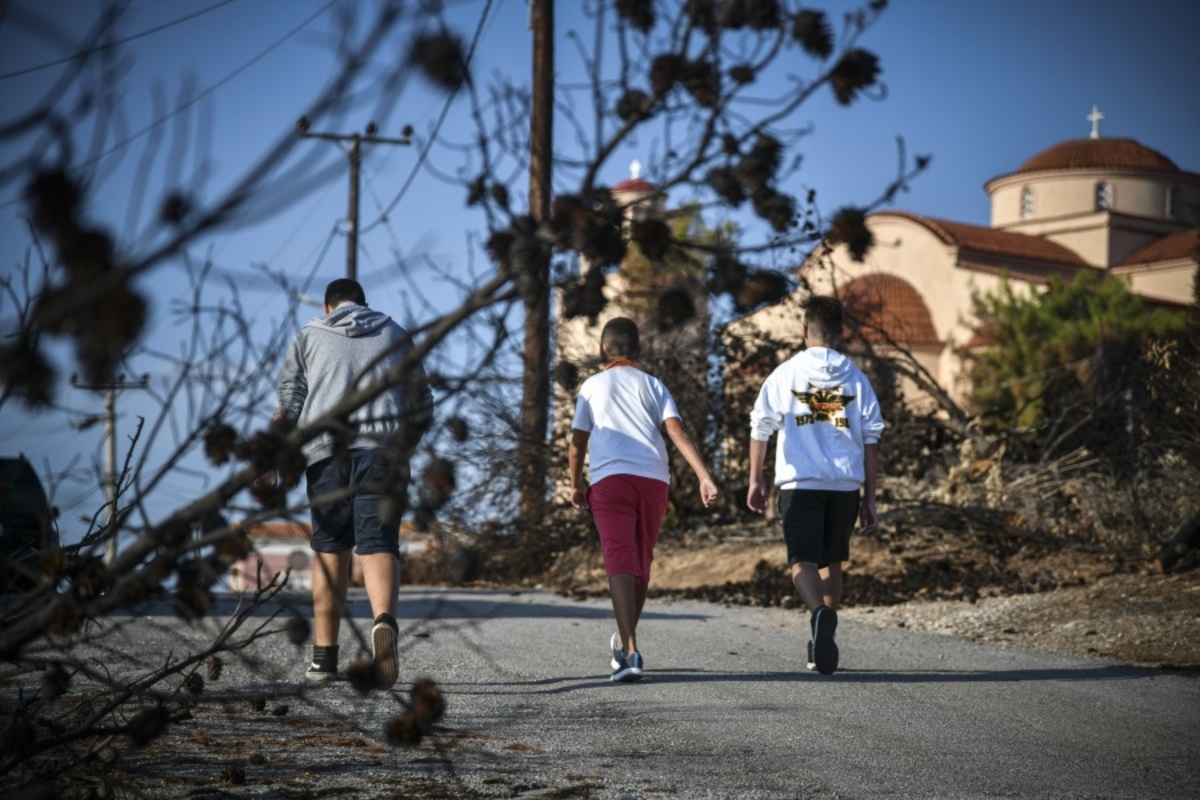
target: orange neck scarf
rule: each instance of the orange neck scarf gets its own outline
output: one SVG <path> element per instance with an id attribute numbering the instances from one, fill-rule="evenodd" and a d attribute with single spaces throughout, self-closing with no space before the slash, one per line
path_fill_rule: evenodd
<path id="1" fill-rule="evenodd" d="M 631 367 L 640 371 L 644 371 L 642 367 L 636 362 L 632 360 L 624 358 L 618 358 L 611 361 L 603 367 L 605 371 L 616 367 L 625 366 Z"/>

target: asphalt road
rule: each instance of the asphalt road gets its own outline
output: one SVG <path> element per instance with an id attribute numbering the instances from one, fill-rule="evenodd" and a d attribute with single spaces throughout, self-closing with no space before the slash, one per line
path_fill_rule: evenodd
<path id="1" fill-rule="evenodd" d="M 387 747 L 383 730 L 401 706 L 395 695 L 359 696 L 346 682 L 288 698 L 308 652 L 277 636 L 255 644 L 246 662 L 231 664 L 219 684 L 284 697 L 291 741 L 299 743 L 311 727 L 328 732 L 326 744 L 293 750 L 242 738 L 250 727 L 265 736 L 274 720 L 265 712 L 251 725 L 246 711 L 221 717 L 244 755 L 261 746 L 267 753 L 239 787 L 223 786 L 224 796 L 298 797 L 298 790 L 380 796 L 664 798 L 1200 798 L 1200 681 L 1187 677 L 901 630 L 879 630 L 843 620 L 838 631 L 842 668 L 825 677 L 804 670 L 807 619 L 800 612 L 650 600 L 639 631 L 648 677 L 636 685 L 610 683 L 608 639 L 614 629 L 607 601 L 575 601 L 539 591 L 405 590 L 401 688 L 418 676 L 432 677 L 445 693 L 448 709 L 439 732 L 414 749 Z M 150 653 L 174 636 L 198 637 L 205 629 L 150 615 L 107 641 Z M 365 602 L 356 600 L 353 610 L 360 630 L 370 626 Z M 342 639 L 344 664 L 359 647 L 345 630 Z M 197 713 L 198 726 L 217 718 Z"/>

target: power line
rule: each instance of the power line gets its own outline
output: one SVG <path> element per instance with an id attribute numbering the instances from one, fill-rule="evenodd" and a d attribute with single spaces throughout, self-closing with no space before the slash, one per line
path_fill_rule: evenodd
<path id="1" fill-rule="evenodd" d="M 181 104 L 164 116 L 152 122 L 141 130 L 116 143 L 108 149 L 88 161 L 78 165 L 75 169 L 83 169 L 94 165 L 116 152 L 126 147 L 172 119 L 211 95 L 279 47 L 329 10 L 334 4 L 334 0 L 330 0 L 313 14 L 273 43 L 220 80 L 201 92 L 189 101 Z M 21 197 L 17 197 L 0 205 L 0 211 L 20 202 Z"/>
<path id="2" fill-rule="evenodd" d="M 195 105 L 221 88 L 286 42 L 331 8 L 333 4 L 332 0 L 287 33 L 222 79 L 201 92 L 191 100 L 182 104 L 166 115 L 151 123 L 140 131 L 113 146 L 82 166 L 90 166 L 123 148 Z"/>
<path id="3" fill-rule="evenodd" d="M 146 37 L 199 17 L 226 5 L 232 4 L 236 0 L 222 0 L 222 1 L 196 12 L 130 36 L 90 47 L 79 51 L 70 56 L 3 74 L 0 74 L 0 81 L 27 74 L 63 64 Z"/>
<path id="4" fill-rule="evenodd" d="M 308 118 L 301 118 L 298 125 L 301 138 L 315 138 L 334 142 L 340 146 L 343 142 L 349 142 L 349 149 L 345 151 L 349 161 L 350 171 L 349 201 L 347 223 L 347 246 L 346 277 L 352 280 L 357 280 L 357 255 L 359 232 L 359 192 L 362 144 L 387 144 L 405 146 L 412 144 L 408 138 L 391 138 L 378 136 L 376 125 L 372 122 L 367 125 L 365 135 L 355 132 L 348 134 L 308 131 Z"/>
<path id="5" fill-rule="evenodd" d="M 77 388 L 105 392 L 105 412 L 106 488 L 107 511 L 105 561 L 110 564 L 116 561 L 118 544 L 115 527 L 119 489 L 120 477 L 117 473 L 116 411 L 117 392 L 129 389 L 146 389 L 149 384 L 149 375 L 143 375 L 140 380 L 131 382 L 126 380 L 124 375 L 118 375 L 115 380 L 103 381 L 93 384 L 82 383 L 74 373 L 71 377 L 71 384 Z"/>
<path id="6" fill-rule="evenodd" d="M 378 219 L 365 228 L 362 233 L 368 232 L 386 221 L 389 215 L 407 192 L 424 162 L 448 114 L 452 103 L 461 87 L 461 81 L 449 95 L 429 138 L 421 149 L 416 162 L 405 182 L 395 197 L 383 211 Z M 462 73 L 465 79 L 475 51 L 491 11 L 493 0 L 487 0 L 465 59 L 464 68 Z"/>

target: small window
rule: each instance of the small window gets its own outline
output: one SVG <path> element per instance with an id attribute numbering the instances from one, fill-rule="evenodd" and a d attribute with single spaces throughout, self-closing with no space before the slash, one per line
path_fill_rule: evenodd
<path id="1" fill-rule="evenodd" d="M 1180 203 L 1179 196 L 1179 187 L 1174 185 L 1169 188 L 1167 198 L 1167 217 L 1174 220 L 1181 220 L 1183 217 L 1183 210 Z"/>
<path id="2" fill-rule="evenodd" d="M 1098 211 L 1105 211 L 1111 209 L 1112 199 L 1112 188 L 1110 183 L 1106 181 L 1100 181 L 1095 186 L 1095 191 L 1094 208 Z"/>
<path id="3" fill-rule="evenodd" d="M 1034 213 L 1034 201 L 1033 192 L 1030 187 L 1023 187 L 1021 194 L 1021 219 L 1028 219 L 1032 217 Z"/>

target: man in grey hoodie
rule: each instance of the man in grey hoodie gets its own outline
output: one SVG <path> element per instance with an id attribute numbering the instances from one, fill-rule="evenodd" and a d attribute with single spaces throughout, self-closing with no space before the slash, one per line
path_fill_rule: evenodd
<path id="1" fill-rule="evenodd" d="M 774 481 L 780 492 L 779 508 L 792 578 L 797 593 L 811 613 L 812 638 L 808 643 L 808 667 L 826 675 L 836 671 L 839 651 L 834 638 L 837 622 L 836 608 L 842 593 L 842 563 L 849 559 L 849 540 L 857 518 L 865 535 L 874 531 L 877 525 L 876 496 L 879 438 L 885 426 L 871 382 L 851 360 L 834 349 L 843 331 L 843 307 L 835 297 L 813 296 L 806 302 L 803 332 L 806 348 L 776 368 L 762 386 L 751 415 L 748 506 L 755 513 L 764 514 L 770 496 L 763 468 L 768 439 L 778 433 Z"/>
<path id="2" fill-rule="evenodd" d="M 311 507 L 315 561 L 312 571 L 314 618 L 314 653 L 306 678 L 323 681 L 337 677 L 339 623 L 345 611 L 353 547 L 361 559 L 364 583 L 375 621 L 371 632 L 373 677 L 376 688 L 389 689 L 398 678 L 398 626 L 395 618 L 399 585 L 399 516 L 404 510 L 409 478 L 408 461 L 428 422 L 432 403 L 423 368 L 416 360 L 404 381 L 393 382 L 347 416 L 327 427 L 304 445 L 307 492 Z M 376 386 L 404 359 L 411 346 L 410 334 L 384 313 L 368 308 L 362 286 L 349 278 L 331 281 L 324 296 L 324 315 L 305 324 L 292 342 L 281 369 L 277 390 L 278 406 L 272 418 L 304 428 L 322 419 L 351 392 Z"/>

